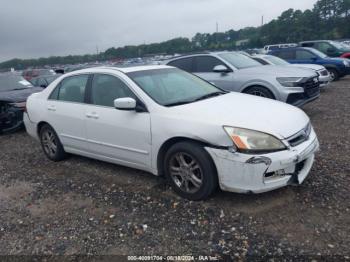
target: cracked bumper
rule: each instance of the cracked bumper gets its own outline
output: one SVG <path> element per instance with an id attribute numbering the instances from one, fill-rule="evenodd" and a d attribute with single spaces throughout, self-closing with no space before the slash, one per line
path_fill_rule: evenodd
<path id="1" fill-rule="evenodd" d="M 260 193 L 269 191 L 283 187 L 292 184 L 301 184 L 306 178 L 310 171 L 314 161 L 315 153 L 319 148 L 319 143 L 313 130 L 309 139 L 303 143 L 295 147 L 283 151 L 261 155 L 251 155 L 239 153 L 232 153 L 225 149 L 218 149 L 206 147 L 214 162 L 217 168 L 219 180 L 220 188 L 225 191 L 241 193 Z M 254 158 L 258 161 L 248 161 Z"/>

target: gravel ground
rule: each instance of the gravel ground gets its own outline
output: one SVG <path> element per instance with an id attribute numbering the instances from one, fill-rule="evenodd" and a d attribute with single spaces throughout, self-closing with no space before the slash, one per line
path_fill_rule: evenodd
<path id="1" fill-rule="evenodd" d="M 350 261 L 350 82 L 349 77 L 333 84 L 323 92 L 320 99 L 303 108 L 311 119 L 320 141 L 321 148 L 311 173 L 305 182 L 300 187 L 289 187 L 259 195 L 247 195 L 219 192 L 206 202 L 189 202 L 178 197 L 167 187 L 162 179 L 143 172 L 81 157 L 73 156 L 61 163 L 53 163 L 45 158 L 38 143 L 22 132 L 0 137 L 0 255 L 185 255 L 217 255 L 222 258 L 251 259 L 290 257 L 296 259 L 304 259 Z"/>

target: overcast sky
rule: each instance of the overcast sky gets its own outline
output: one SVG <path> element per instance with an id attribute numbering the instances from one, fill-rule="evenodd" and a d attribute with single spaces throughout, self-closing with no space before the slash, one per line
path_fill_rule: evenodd
<path id="1" fill-rule="evenodd" d="M 16 58 L 28 58 L 47 57 L 53 55 L 61 55 L 95 53 L 97 45 L 101 52 L 112 46 L 116 47 L 163 41 L 178 37 L 193 37 L 197 32 L 206 33 L 213 33 L 216 29 L 216 20 L 219 25 L 219 31 L 237 30 L 247 26 L 257 26 L 261 24 L 261 16 L 264 15 L 266 22 L 278 17 L 287 8 L 302 9 L 312 8 L 316 0 L 223 0 L 58 0 L 0 0 L 0 61 Z"/>

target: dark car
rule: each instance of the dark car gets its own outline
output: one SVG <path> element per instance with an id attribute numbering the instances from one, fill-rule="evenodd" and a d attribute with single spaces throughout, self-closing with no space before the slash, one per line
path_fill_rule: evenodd
<path id="1" fill-rule="evenodd" d="M 22 75 L 25 79 L 29 81 L 33 78 L 40 76 L 49 75 L 54 75 L 57 73 L 54 70 L 50 69 L 30 69 L 23 71 Z"/>
<path id="2" fill-rule="evenodd" d="M 26 103 L 27 98 L 32 94 L 43 90 L 42 88 L 34 87 L 20 75 L 15 73 L 4 73 L 0 75 L 0 133 L 5 133 L 15 131 L 23 127 L 23 112 L 25 111 Z"/>
<path id="3" fill-rule="evenodd" d="M 271 51 L 267 54 L 276 56 L 288 61 L 289 62 L 295 64 L 316 64 L 324 66 L 329 72 L 332 80 L 337 80 L 340 78 L 350 74 L 350 60 L 343 58 L 333 58 L 329 57 L 323 53 L 313 48 L 299 47 L 293 48 L 283 48 Z"/>
<path id="4" fill-rule="evenodd" d="M 350 59 L 350 47 L 342 43 L 336 42 L 337 41 L 323 40 L 317 40 L 315 41 L 309 41 L 301 42 L 298 44 L 302 47 L 307 47 L 314 48 L 325 54 L 330 57 L 339 57 L 346 58 Z"/>
<path id="5" fill-rule="evenodd" d="M 30 82 L 33 86 L 45 88 L 50 84 L 61 75 L 55 74 L 57 75 L 51 75 L 39 76 L 31 79 Z"/>

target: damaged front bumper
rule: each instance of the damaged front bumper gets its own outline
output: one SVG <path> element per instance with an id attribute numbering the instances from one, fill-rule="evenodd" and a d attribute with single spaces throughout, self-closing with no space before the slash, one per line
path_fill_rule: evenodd
<path id="1" fill-rule="evenodd" d="M 0 133 L 3 133 L 14 132 L 22 128 L 23 128 L 23 108 L 14 106 L 10 103 L 0 101 Z"/>
<path id="2" fill-rule="evenodd" d="M 297 146 L 291 147 L 287 150 L 261 155 L 253 155 L 236 152 L 231 152 L 226 149 L 219 149 L 208 147 L 205 148 L 211 156 L 217 168 L 220 188 L 225 191 L 241 193 L 260 193 L 269 191 L 292 184 L 301 184 L 306 178 L 310 171 L 314 161 L 315 153 L 319 148 L 319 143 L 313 129 L 308 140 Z"/>

